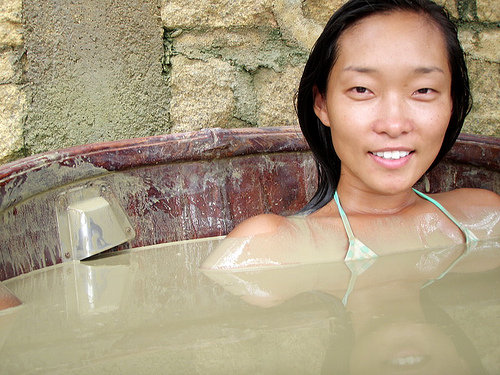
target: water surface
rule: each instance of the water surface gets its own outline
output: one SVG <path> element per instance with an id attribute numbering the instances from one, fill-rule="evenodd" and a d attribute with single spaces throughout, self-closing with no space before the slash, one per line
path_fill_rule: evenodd
<path id="1" fill-rule="evenodd" d="M 200 271 L 199 266 L 221 239 L 208 239 L 154 246 L 115 253 L 89 261 L 60 264 L 3 282 L 24 304 L 0 312 L 0 374 L 87 374 L 91 373 L 122 374 L 495 374 L 500 373 L 500 250 L 496 241 L 481 242 L 463 258 L 464 249 L 459 247 L 379 257 L 357 276 L 345 305 L 341 301 L 352 279 L 350 271 L 343 262 L 239 271 Z"/>

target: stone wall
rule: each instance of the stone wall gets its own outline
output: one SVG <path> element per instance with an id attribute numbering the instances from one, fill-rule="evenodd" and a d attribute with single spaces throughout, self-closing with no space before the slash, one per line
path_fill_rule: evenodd
<path id="1" fill-rule="evenodd" d="M 23 72 L 25 65 L 24 42 L 23 37 L 22 4 L 20 0 L 0 0 L 0 115 L 0 163 L 9 159 L 24 156 L 23 150 L 24 146 L 23 135 L 27 105 Z"/>
<path id="2" fill-rule="evenodd" d="M 0 121 L 0 164 L 19 157 L 73 145 L 214 127 L 239 127 L 296 125 L 293 98 L 309 50 L 332 12 L 345 1 L 340 0 L 103 0 L 97 2 L 78 0 L 0 0 L 0 94 L 2 98 Z M 469 65 L 475 106 L 466 123 L 464 132 L 500 136 L 499 120 L 500 10 L 495 0 L 440 0 L 457 22 Z"/>

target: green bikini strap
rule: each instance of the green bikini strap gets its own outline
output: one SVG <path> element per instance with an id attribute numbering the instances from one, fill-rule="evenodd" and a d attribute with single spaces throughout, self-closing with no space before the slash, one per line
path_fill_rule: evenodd
<path id="1" fill-rule="evenodd" d="M 473 241 L 478 241 L 478 238 L 468 229 L 463 226 L 463 224 L 456 220 L 451 213 L 438 202 L 432 198 L 421 192 L 413 188 L 413 190 L 416 194 L 425 199 L 433 204 L 451 220 L 465 235 L 466 243 L 468 244 Z"/>
<path id="2" fill-rule="evenodd" d="M 336 202 L 338 209 L 340 215 L 350 242 L 352 242 L 355 238 L 354 234 L 352 230 L 346 214 L 343 209 L 340 203 L 338 195 L 337 190 L 335 190 L 334 197 L 334 201 Z"/>

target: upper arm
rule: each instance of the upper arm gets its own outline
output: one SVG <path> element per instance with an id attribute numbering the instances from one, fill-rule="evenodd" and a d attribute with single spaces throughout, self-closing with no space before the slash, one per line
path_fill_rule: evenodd
<path id="1" fill-rule="evenodd" d="M 279 232 L 279 228 L 286 220 L 285 218 L 277 215 L 266 214 L 253 217 L 246 220 L 237 226 L 234 230 L 230 232 L 226 238 L 207 258 L 203 263 L 201 269 L 228 269 L 239 268 L 250 260 L 253 265 L 259 264 L 262 265 L 269 263 L 269 258 L 275 257 L 277 262 L 284 254 L 276 250 L 279 248 L 272 240 L 273 235 Z M 258 245 L 254 246 L 256 240 Z"/>
<path id="2" fill-rule="evenodd" d="M 253 236 L 261 234 L 273 233 L 277 232 L 278 228 L 287 220 L 283 217 L 278 215 L 272 214 L 263 214 L 256 216 L 252 217 L 244 221 L 237 226 L 228 234 L 227 238 L 237 238 Z"/>
<path id="3" fill-rule="evenodd" d="M 449 193 L 446 197 L 446 201 L 443 201 L 443 206 L 447 208 L 455 218 L 468 228 L 480 239 L 495 238 L 500 236 L 500 196 L 494 192 L 483 189 L 459 189 Z"/>
<path id="4" fill-rule="evenodd" d="M 455 190 L 456 194 L 455 200 L 462 205 L 465 203 L 468 206 L 478 206 L 496 208 L 500 208 L 500 195 L 492 191 L 484 189 L 472 188 L 463 188 Z"/>
<path id="5" fill-rule="evenodd" d="M 453 214 L 457 214 L 457 219 L 459 219 L 462 214 L 473 217 L 475 213 L 484 211 L 485 210 L 493 212 L 498 212 L 500 209 L 500 196 L 494 192 L 489 190 L 476 188 L 463 188 L 436 194 L 436 200 L 440 203 Z"/>

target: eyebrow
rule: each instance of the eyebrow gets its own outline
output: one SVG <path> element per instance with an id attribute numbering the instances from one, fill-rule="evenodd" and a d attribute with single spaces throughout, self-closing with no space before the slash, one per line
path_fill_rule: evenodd
<path id="1" fill-rule="evenodd" d="M 439 72 L 444 74 L 444 71 L 440 68 L 435 66 L 431 66 L 429 67 L 419 67 L 415 69 L 415 73 L 426 74 L 434 72 Z"/>
<path id="2" fill-rule="evenodd" d="M 344 68 L 343 71 L 352 71 L 362 73 L 372 73 L 376 72 L 376 69 L 364 67 L 358 66 L 348 66 Z"/>
<path id="3" fill-rule="evenodd" d="M 425 66 L 421 67 L 414 68 L 414 72 L 418 74 L 428 74 L 434 72 L 439 72 L 444 74 L 444 71 L 440 68 L 436 66 Z M 343 71 L 352 71 L 362 73 L 376 73 L 377 71 L 376 69 L 367 67 L 359 66 L 348 66 L 343 69 Z"/>

